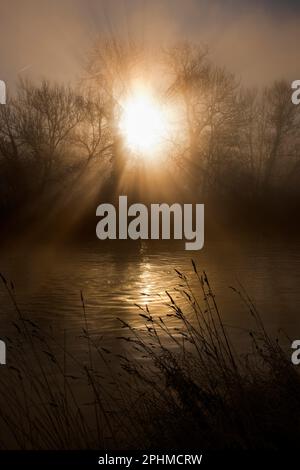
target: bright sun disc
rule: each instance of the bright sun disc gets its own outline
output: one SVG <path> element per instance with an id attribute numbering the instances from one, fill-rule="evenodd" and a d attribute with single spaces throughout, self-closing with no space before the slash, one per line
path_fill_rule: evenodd
<path id="1" fill-rule="evenodd" d="M 138 90 L 130 96 L 122 103 L 122 113 L 120 123 L 120 129 L 130 150 L 141 154 L 145 157 L 153 156 L 162 150 L 163 144 L 166 138 L 168 127 L 168 122 L 166 113 L 163 108 L 154 98 L 151 93 L 145 90 Z"/>

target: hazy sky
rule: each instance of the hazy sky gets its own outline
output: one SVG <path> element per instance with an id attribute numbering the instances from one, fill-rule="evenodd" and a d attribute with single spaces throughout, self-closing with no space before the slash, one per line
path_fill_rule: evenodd
<path id="1" fill-rule="evenodd" d="M 87 52 L 98 34 L 131 34 L 147 44 L 162 43 L 172 40 L 188 39 L 208 44 L 212 55 L 216 61 L 234 71 L 244 80 L 252 84 L 268 81 L 275 78 L 286 77 L 291 80 L 300 78 L 300 0 L 106 0 L 0 0 L 0 78 L 12 85 L 19 74 L 36 78 L 47 77 L 53 79 L 70 81 L 80 76 L 81 67 Z"/>

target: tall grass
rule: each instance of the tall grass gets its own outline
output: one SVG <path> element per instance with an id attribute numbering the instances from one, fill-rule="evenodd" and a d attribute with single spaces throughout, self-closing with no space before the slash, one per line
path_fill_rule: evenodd
<path id="1" fill-rule="evenodd" d="M 296 444 L 300 433 L 300 378 L 288 355 L 277 340 L 270 337 L 254 304 L 243 289 L 233 289 L 247 307 L 253 326 L 247 333 L 250 341 L 249 353 L 242 355 L 236 352 L 206 273 L 199 273 L 196 264 L 192 262 L 197 288 L 185 274 L 177 271 L 179 283 L 172 293 L 166 292 L 167 313 L 161 316 L 147 307 L 139 306 L 140 326 L 134 327 L 120 319 L 123 334 L 116 339 L 124 344 L 123 354 L 117 354 L 105 347 L 89 328 L 88 310 L 81 292 L 83 323 L 81 341 L 85 344 L 87 360 L 80 359 L 68 349 L 68 333 L 63 331 L 62 340 L 56 335 L 44 330 L 22 312 L 18 305 L 13 285 L 2 276 L 3 285 L 14 306 L 16 317 L 12 322 L 16 332 L 13 340 L 7 340 L 9 364 L 1 370 L 0 393 L 1 447 L 28 449 L 64 449 L 95 448 L 99 449 L 150 448 L 170 449 L 179 448 L 224 449 L 278 448 Z"/>

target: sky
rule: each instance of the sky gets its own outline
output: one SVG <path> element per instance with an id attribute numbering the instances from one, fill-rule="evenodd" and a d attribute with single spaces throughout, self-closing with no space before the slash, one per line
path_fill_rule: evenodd
<path id="1" fill-rule="evenodd" d="M 250 85 L 260 85 L 282 77 L 291 80 L 300 79 L 300 0 L 97 0 L 0 0 L 0 79 L 5 80 L 9 87 L 13 87 L 19 76 L 27 76 L 35 79 L 46 78 L 58 81 L 73 82 L 80 78 L 84 62 L 91 47 L 98 35 L 124 35 L 129 34 L 147 45 L 155 44 L 164 45 L 174 41 L 189 40 L 207 45 L 214 61 L 235 73 L 241 80 Z"/>

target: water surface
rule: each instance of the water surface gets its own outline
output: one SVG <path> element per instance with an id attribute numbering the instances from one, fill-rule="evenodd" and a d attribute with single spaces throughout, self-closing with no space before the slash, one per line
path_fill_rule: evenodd
<path id="1" fill-rule="evenodd" d="M 166 243 L 151 246 L 145 243 L 129 247 L 125 245 L 112 250 L 111 245 L 108 251 L 99 244 L 68 248 L 41 247 L 33 249 L 8 249 L 1 254 L 1 273 L 14 282 L 16 297 L 21 308 L 30 319 L 39 321 L 46 327 L 50 325 L 58 332 L 67 331 L 70 338 L 75 338 L 82 331 L 83 317 L 80 292 L 83 292 L 90 329 L 107 338 L 117 336 L 120 330 L 119 318 L 134 325 L 140 325 L 139 311 L 135 304 L 143 305 L 148 304 L 154 314 L 165 313 L 165 290 L 172 292 L 179 281 L 174 269 L 192 275 L 191 256 L 196 262 L 199 270 L 205 269 L 215 292 L 225 323 L 235 328 L 246 326 L 250 320 L 247 310 L 237 295 L 229 287 L 243 285 L 255 303 L 270 331 L 275 332 L 281 328 L 294 338 L 300 337 L 300 244 L 257 240 L 245 242 L 210 243 L 201 252 L 187 252 L 179 246 L 170 248 Z M 10 331 L 10 324 L 15 315 L 6 291 L 0 287 L 1 335 Z"/>

